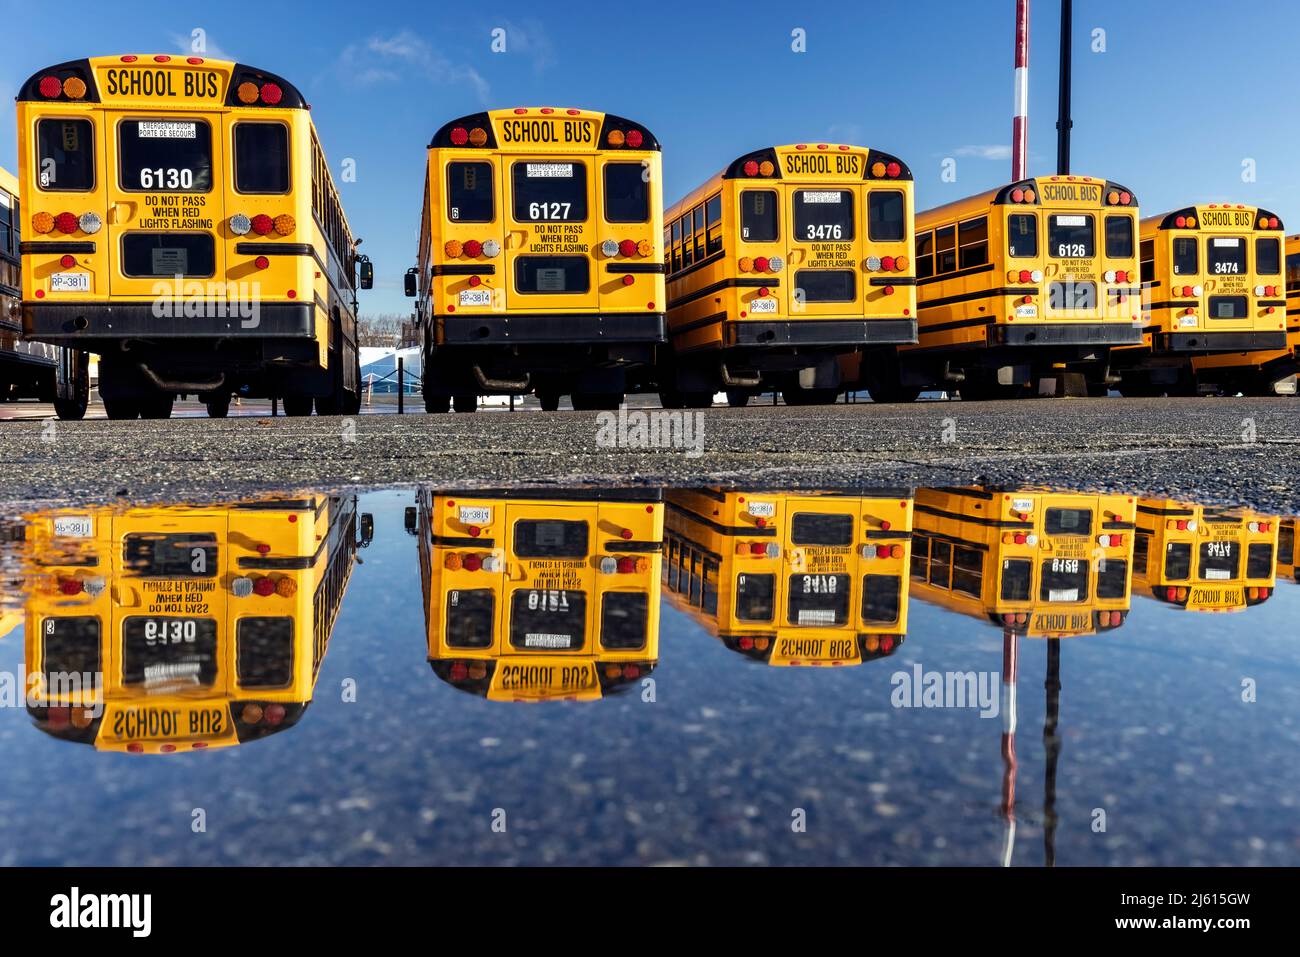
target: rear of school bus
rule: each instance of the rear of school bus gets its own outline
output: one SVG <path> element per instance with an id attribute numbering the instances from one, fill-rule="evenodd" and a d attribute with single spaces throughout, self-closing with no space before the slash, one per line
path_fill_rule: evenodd
<path id="1" fill-rule="evenodd" d="M 1297 374 L 1300 370 L 1300 234 L 1285 238 L 1283 273 L 1280 277 L 1270 273 L 1265 282 L 1256 282 L 1256 293 L 1263 284 L 1263 295 L 1274 300 L 1266 305 L 1274 310 L 1266 315 L 1275 320 L 1280 314 L 1285 325 L 1286 343 L 1282 349 L 1230 352 L 1192 357 L 1194 382 L 1199 392 L 1241 393 L 1249 396 L 1294 395 L 1297 391 Z M 1274 217 L 1268 213 L 1270 230 Z"/>
<path id="2" fill-rule="evenodd" d="M 760 391 L 780 390 L 789 405 L 832 403 L 846 380 L 840 364 L 870 345 L 915 342 L 916 304 L 911 256 L 915 189 L 911 170 L 898 158 L 878 150 L 840 144 L 804 143 L 762 149 L 742 156 L 671 209 L 666 217 L 670 248 L 669 315 L 671 345 L 659 365 L 659 390 L 666 405 L 708 406 L 715 391 L 725 390 L 732 405 L 743 404 Z"/>
<path id="3" fill-rule="evenodd" d="M 311 497 L 223 506 L 105 509 L 38 519 L 44 538 L 64 549 L 79 536 L 93 542 L 102 563 L 56 583 L 60 594 L 94 605 L 93 617 L 80 612 L 52 620 L 45 608 L 29 608 L 29 628 L 42 639 L 28 643 L 28 672 L 52 671 L 55 662 L 92 663 L 101 674 L 96 712 L 56 709 L 63 702 L 41 701 L 28 709 L 40 729 L 106 750 L 151 754 L 169 754 L 236 745 L 293 727 L 308 705 L 329 632 L 319 630 L 321 585 L 329 579 L 343 586 L 352 552 L 345 544 L 354 527 L 347 501 Z M 65 628 L 70 632 L 55 645 L 48 638 Z"/>
<path id="4" fill-rule="evenodd" d="M 668 494 L 669 565 L 665 587 L 682 609 L 688 610 L 729 649 L 776 667 L 841 667 L 892 655 L 905 639 L 907 627 L 907 571 L 912 513 L 910 494 L 883 492 L 872 496 L 725 491 L 708 489 L 673 491 Z"/>
<path id="5" fill-rule="evenodd" d="M 222 415 L 234 390 L 285 397 L 287 412 L 310 411 L 313 396 L 329 399 L 347 383 L 356 398 L 355 357 L 345 370 L 330 359 L 332 339 L 356 339 L 344 317 L 355 315 L 352 251 L 340 247 L 347 226 L 323 197 L 332 194 L 305 100 L 284 78 L 245 65 L 196 57 L 127 55 L 70 61 L 35 73 L 20 89 L 17 105 L 19 168 L 24 216 L 22 323 L 29 339 L 99 353 L 100 390 L 109 418 L 166 418 L 177 394 L 198 394 Z M 313 189 L 321 196 L 322 226 L 313 217 Z"/>
<path id="6" fill-rule="evenodd" d="M 545 409 L 554 410 L 562 393 L 571 395 L 575 409 L 617 408 L 625 393 L 646 388 L 656 348 L 664 339 L 661 152 L 657 139 L 642 125 L 617 116 L 589 110 L 521 107 L 461 117 L 442 126 L 429 145 L 417 266 L 407 273 L 406 294 L 418 297 L 416 310 L 423 330 L 423 389 L 428 412 L 473 411 L 479 395 L 536 393 Z"/>
<path id="7" fill-rule="evenodd" d="M 1081 379 L 1092 392 L 1101 392 L 1113 377 L 1108 366 L 1111 348 L 1141 342 L 1136 197 L 1129 189 L 1105 180 L 1076 175 L 1033 178 L 918 214 L 917 260 L 920 321 L 918 345 L 901 348 L 897 380 L 881 383 L 885 396 L 896 386 L 902 398 L 911 399 L 924 388 L 959 389 L 965 399 L 1015 398 L 1042 387 Z"/>
<path id="8" fill-rule="evenodd" d="M 1172 500 L 1141 499 L 1135 553 L 1135 585 L 1143 593 L 1161 602 L 1198 612 L 1233 612 L 1259 604 L 1271 597 L 1275 588 L 1280 518 L 1247 510 L 1219 508 Z"/>
<path id="9" fill-rule="evenodd" d="M 407 523 L 418 536 L 430 664 L 436 676 L 459 690 L 500 701 L 595 700 L 630 688 L 657 667 L 663 511 L 658 492 L 595 493 L 588 495 L 445 493 L 421 490 Z"/>
<path id="10" fill-rule="evenodd" d="M 1136 501 L 1131 496 L 1049 492 L 1041 489 L 994 489 L 972 488 L 918 488 L 911 572 L 915 594 L 926 601 L 985 620 L 1021 636 L 1058 638 L 1085 635 L 1122 626 L 1130 607 Z"/>
<path id="11" fill-rule="evenodd" d="M 1120 388 L 1125 394 L 1154 395 L 1163 392 L 1193 394 L 1198 390 L 1191 360 L 1200 355 L 1285 349 L 1287 339 L 1283 280 L 1282 225 L 1275 215 L 1255 207 L 1212 204 L 1185 208 L 1142 220 L 1140 249 L 1145 327 L 1142 346 L 1114 350 L 1111 363 L 1121 378 Z"/>

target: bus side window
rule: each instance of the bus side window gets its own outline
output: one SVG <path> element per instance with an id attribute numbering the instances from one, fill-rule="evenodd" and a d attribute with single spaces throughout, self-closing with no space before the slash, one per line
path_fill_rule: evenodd
<path id="1" fill-rule="evenodd" d="M 486 162 L 457 162 L 447 163 L 447 216 L 453 222 L 485 223 L 494 221 L 493 180 L 493 164 Z"/>
<path id="2" fill-rule="evenodd" d="M 917 234 L 915 244 L 916 275 L 918 280 L 930 277 L 934 274 L 934 232 L 926 232 Z"/>
<path id="3" fill-rule="evenodd" d="M 1135 569 L 1140 569 L 1145 572 L 1148 560 L 1149 546 L 1151 537 L 1149 533 L 1139 531 L 1135 533 L 1134 542 L 1134 549 L 1133 560 Z"/>
<path id="4" fill-rule="evenodd" d="M 959 269 L 965 269 L 988 264 L 988 217 L 979 217 L 959 223 Z"/>
<path id="5" fill-rule="evenodd" d="M 955 244 L 955 226 L 949 226 L 936 229 L 936 273 L 941 274 L 955 271 L 957 267 L 957 254 Z"/>
<path id="6" fill-rule="evenodd" d="M 707 200 L 706 209 L 707 242 L 706 251 L 709 256 L 723 251 L 723 242 L 721 222 L 722 214 L 721 194 L 717 194 Z"/>
<path id="7" fill-rule="evenodd" d="M 1288 290 L 1296 288 L 1300 288 L 1300 253 L 1288 255 L 1286 259 L 1286 267 L 1287 271 L 1286 286 Z M 17 216 L 14 221 L 17 222 Z"/>
<path id="8" fill-rule="evenodd" d="M 7 256 L 17 256 L 19 252 L 18 244 L 12 240 L 16 238 L 16 235 L 11 240 L 11 231 L 15 225 L 16 218 L 13 214 L 12 207 L 12 200 L 8 193 L 0 194 L 0 255 Z"/>
<path id="9" fill-rule="evenodd" d="M 694 246 L 692 234 L 692 218 L 689 212 L 680 219 L 680 225 L 682 240 L 682 268 L 689 268 L 694 262 L 693 250 Z"/>
<path id="10" fill-rule="evenodd" d="M 1146 283 L 1155 282 L 1154 240 L 1143 240 L 1140 245 L 1140 254 L 1141 282 Z"/>
<path id="11" fill-rule="evenodd" d="M 929 583 L 949 590 L 950 585 L 952 554 L 952 546 L 950 542 L 933 541 L 931 547 L 931 561 L 929 569 Z"/>
<path id="12" fill-rule="evenodd" d="M 741 191 L 741 239 L 746 242 L 774 242 L 778 237 L 777 195 L 775 190 L 747 189 Z"/>
<path id="13" fill-rule="evenodd" d="M 1195 237 L 1176 237 L 1173 241 L 1173 274 L 1178 275 L 1190 275 L 1198 272 L 1198 251 Z"/>
<path id="14" fill-rule="evenodd" d="M 1013 214 L 1008 217 L 1007 243 L 1009 255 L 1016 258 L 1035 258 L 1039 255 L 1038 246 L 1037 216 L 1031 214 Z"/>
<path id="15" fill-rule="evenodd" d="M 1280 243 L 1277 238 L 1267 237 L 1256 238 L 1255 250 L 1256 256 L 1256 273 L 1263 275 L 1277 275 L 1281 272 L 1280 253 Z"/>
<path id="16" fill-rule="evenodd" d="M 705 226 L 704 207 L 702 205 L 696 207 L 693 212 L 694 220 L 694 228 L 695 258 L 697 262 L 701 261 L 705 256 Z"/>
<path id="17" fill-rule="evenodd" d="M 40 189 L 47 191 L 89 191 L 95 188 L 95 168 L 94 128 L 90 120 L 76 119 L 40 119 L 37 124 L 38 160 L 37 178 Z"/>
<path id="18" fill-rule="evenodd" d="M 704 573 L 703 592 L 701 604 L 702 610 L 708 614 L 716 614 L 718 609 L 718 578 L 719 568 L 718 564 L 707 558 L 704 561 Z"/>
<path id="19" fill-rule="evenodd" d="M 927 572 L 929 557 L 929 550 L 931 539 L 927 536 L 920 534 L 913 534 L 912 547 L 910 566 L 910 573 L 911 577 L 924 582 L 928 577 Z"/>
<path id="20" fill-rule="evenodd" d="M 674 273 L 678 272 L 682 267 L 682 244 L 681 221 L 676 219 L 671 225 L 671 266 L 670 271 Z"/>
<path id="21" fill-rule="evenodd" d="M 962 547 L 958 547 L 954 550 L 952 584 L 952 590 L 978 598 L 981 596 L 982 569 L 982 555 L 978 550 Z"/>

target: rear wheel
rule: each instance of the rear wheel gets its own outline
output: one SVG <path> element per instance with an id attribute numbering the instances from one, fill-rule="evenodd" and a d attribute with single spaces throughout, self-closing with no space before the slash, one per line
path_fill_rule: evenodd
<path id="1" fill-rule="evenodd" d="M 682 394 L 674 390 L 660 390 L 658 394 L 662 408 L 667 409 L 679 409 L 683 408 L 684 403 Z"/>
<path id="2" fill-rule="evenodd" d="M 478 396 L 475 394 L 458 394 L 453 397 L 453 408 L 458 413 L 471 413 L 477 411 L 478 401 Z"/>
<path id="3" fill-rule="evenodd" d="M 728 405 L 734 408 L 739 408 L 747 406 L 751 397 L 751 393 L 741 390 L 728 390 L 726 394 Z"/>
<path id="4" fill-rule="evenodd" d="M 133 398 L 127 397 L 120 397 L 112 398 L 104 397 L 103 402 L 107 418 L 111 420 L 133 420 L 139 417 L 141 410 L 139 402 Z"/>
<path id="5" fill-rule="evenodd" d="M 170 419 L 173 409 L 175 396 L 169 393 L 150 396 L 142 400 L 140 404 L 140 416 L 145 419 L 157 420 Z"/>
<path id="6" fill-rule="evenodd" d="M 443 394 L 434 394 L 424 393 L 424 405 L 426 413 L 433 414 L 445 414 L 450 412 L 451 406 L 451 396 Z"/>
<path id="7" fill-rule="evenodd" d="M 298 395 L 285 395 L 282 400 L 285 415 L 289 417 L 306 417 L 311 415 L 313 404 L 312 396 Z"/>
<path id="8" fill-rule="evenodd" d="M 222 394 L 220 395 L 208 395 L 204 400 L 207 412 L 208 418 L 224 418 L 228 417 L 232 398 L 230 394 Z"/>
<path id="9" fill-rule="evenodd" d="M 694 409 L 702 409 L 711 408 L 713 404 L 713 393 L 708 391 L 689 391 L 682 393 L 682 401 L 685 408 Z"/>
<path id="10" fill-rule="evenodd" d="M 543 392 L 537 394 L 542 411 L 553 412 L 558 410 L 560 401 L 560 394 L 553 392 Z"/>

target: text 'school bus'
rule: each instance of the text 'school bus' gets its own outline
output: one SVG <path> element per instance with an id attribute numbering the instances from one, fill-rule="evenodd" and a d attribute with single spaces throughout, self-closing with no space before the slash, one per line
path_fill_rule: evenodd
<path id="1" fill-rule="evenodd" d="M 910 585 L 916 598 L 994 623 L 1005 631 L 1026 636 L 1056 638 L 1089 634 L 1120 627 L 1130 610 L 1136 502 L 1133 496 L 1046 491 L 1035 489 L 967 488 L 917 488 Z"/>
<path id="2" fill-rule="evenodd" d="M 716 391 L 725 390 L 731 405 L 743 405 L 758 392 L 780 389 L 788 404 L 833 403 L 841 387 L 840 359 L 870 345 L 908 343 L 916 340 L 916 295 L 912 262 L 914 187 L 911 171 L 897 158 L 874 149 L 834 144 L 800 144 L 762 149 L 738 158 L 667 211 L 664 241 L 668 254 L 669 348 L 662 351 L 658 371 L 660 397 L 665 407 L 707 407 Z"/>
<path id="3" fill-rule="evenodd" d="M 1278 546 L 1280 518 L 1243 509 L 1226 509 L 1170 500 L 1140 499 L 1134 553 L 1134 586 L 1139 593 L 1190 610 L 1215 612 L 1236 611 L 1259 604 L 1271 597 L 1275 584 L 1275 558 Z"/>
<path id="4" fill-rule="evenodd" d="M 233 505 L 63 509 L 28 516 L 28 595 L 25 624 L 29 714 L 40 729 L 56 737 L 94 745 L 97 749 L 141 753 L 174 753 L 235 745 L 294 726 L 310 702 L 358 548 L 368 544 L 373 531 L 370 515 L 357 515 L 355 498 L 307 494 L 301 498 L 252 501 Z"/>
<path id="5" fill-rule="evenodd" d="M 167 418 L 177 395 L 198 394 L 214 417 L 226 416 L 233 392 L 282 398 L 287 415 L 333 412 L 356 412 L 360 399 L 354 274 L 360 261 L 361 288 L 371 285 L 371 264 L 357 253 L 307 105 L 299 91 L 279 76 L 241 64 L 195 57 L 126 55 L 70 61 L 38 72 L 22 85 L 17 104 L 19 172 L 25 222 L 23 250 L 23 326 L 29 339 L 99 353 L 99 389 L 109 418 Z"/>
<path id="6" fill-rule="evenodd" d="M 904 641 L 907 628 L 907 573 L 912 513 L 910 492 L 881 490 L 866 494 L 699 490 L 668 491 L 665 539 L 667 543 L 665 594 L 734 652 L 774 666 L 845 666 L 892 655 Z"/>
<path id="7" fill-rule="evenodd" d="M 640 124 L 606 113 L 547 107 L 498 110 L 455 119 L 441 128 L 429 144 L 417 265 L 406 273 L 406 295 L 418 296 L 416 310 L 423 337 L 423 391 L 429 412 L 474 411 L 478 395 L 535 393 L 546 411 L 557 408 L 561 394 L 570 394 L 575 409 L 617 408 L 625 393 L 647 388 L 656 348 L 664 339 L 661 154 L 658 140 Z"/>
<path id="8" fill-rule="evenodd" d="M 84 417 L 89 396 L 88 357 L 87 353 L 23 339 L 21 320 L 21 247 L 22 219 L 18 180 L 7 170 L 0 168 L 0 402 L 29 398 L 53 403 L 60 419 L 78 420 Z"/>
<path id="9" fill-rule="evenodd" d="M 1283 311 L 1285 317 L 1287 340 L 1284 348 L 1267 351 L 1244 351 L 1194 357 L 1192 362 L 1197 390 L 1252 395 L 1295 394 L 1297 390 L 1297 374 L 1300 370 L 1300 235 L 1286 236 L 1284 277 L 1272 276 L 1265 281 L 1265 294 L 1269 296 L 1268 285 L 1273 287 L 1272 299 L 1285 301 L 1285 305 L 1273 303 L 1274 312 L 1270 318 Z"/>
<path id="10" fill-rule="evenodd" d="M 618 492 L 449 492 L 421 490 L 406 516 L 407 530 L 417 536 L 431 669 L 440 679 L 463 691 L 502 701 L 591 700 L 626 689 L 655 669 L 658 660 L 663 508 L 658 490 Z"/>
<path id="11" fill-rule="evenodd" d="M 1287 344 L 1281 222 L 1275 215 L 1253 206 L 1211 204 L 1188 207 L 1142 220 L 1140 227 L 1140 254 L 1145 326 L 1141 345 L 1112 350 L 1112 373 L 1120 376 L 1119 389 L 1126 395 L 1195 394 L 1198 389 L 1190 359 L 1199 355 L 1284 350 Z"/>
<path id="12" fill-rule="evenodd" d="M 1013 398 L 1027 393 L 1039 380 L 1071 373 L 1082 375 L 1093 392 L 1104 392 L 1111 348 L 1141 343 L 1137 231 L 1138 201 L 1129 189 L 1108 181 L 1079 176 L 1054 176 L 1028 179 L 917 214 L 916 243 L 919 342 L 864 357 L 861 382 L 876 401 L 912 401 L 925 389 L 960 390 L 964 399 Z"/>

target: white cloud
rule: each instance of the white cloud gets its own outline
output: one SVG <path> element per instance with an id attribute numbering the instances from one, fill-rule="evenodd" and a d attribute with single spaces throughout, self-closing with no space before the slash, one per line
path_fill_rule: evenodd
<path id="1" fill-rule="evenodd" d="M 550 37 L 542 23 L 534 19 L 529 19 L 521 22 L 503 21 L 500 26 L 505 30 L 506 54 L 520 54 L 531 59 L 535 71 L 542 72 L 554 62 L 554 48 Z"/>
<path id="2" fill-rule="evenodd" d="M 196 37 L 192 34 L 188 35 L 173 33 L 170 37 L 171 42 L 178 52 L 188 55 L 195 55 L 217 60 L 228 60 L 233 61 L 238 59 L 222 49 L 205 31 L 200 37 Z M 195 44 L 201 42 L 203 49 L 196 49 Z"/>
<path id="3" fill-rule="evenodd" d="M 438 84 L 464 83 L 471 86 L 480 100 L 486 103 L 489 96 L 489 84 L 472 66 L 454 63 L 409 29 L 389 36 L 373 36 L 362 43 L 348 45 L 340 56 L 340 70 L 351 82 L 368 85 L 408 80 L 414 75 Z"/>
<path id="4" fill-rule="evenodd" d="M 1008 145 L 966 145 L 957 148 L 955 152 L 957 156 L 978 158 L 988 160 L 1006 160 L 1011 158 L 1012 148 Z"/>

